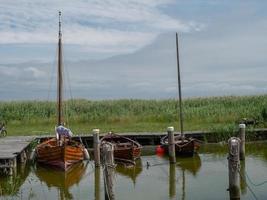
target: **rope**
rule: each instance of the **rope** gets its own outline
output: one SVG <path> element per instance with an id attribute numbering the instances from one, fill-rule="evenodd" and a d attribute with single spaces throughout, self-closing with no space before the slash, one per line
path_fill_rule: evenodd
<path id="1" fill-rule="evenodd" d="M 247 183 L 247 186 L 248 188 L 255 200 L 259 200 L 258 199 L 255 193 L 249 185 Z M 243 176 L 240 171 L 240 166 L 239 164 L 238 172 L 241 178 L 241 179 L 245 181 L 244 177 Z M 228 165 L 222 161 L 220 162 L 228 168 Z M 233 169 L 234 168 L 230 169 L 233 170 Z"/>
<path id="2" fill-rule="evenodd" d="M 51 67 L 49 71 L 49 78 L 50 76 L 49 83 L 47 98 L 47 101 L 49 101 L 50 97 L 51 89 L 54 76 L 53 76 L 55 73 L 56 69 L 55 65 L 56 67 L 57 52 L 55 52 L 55 57 L 51 66 Z"/>
<path id="3" fill-rule="evenodd" d="M 68 91 L 69 93 L 72 104 L 73 102 L 73 97 L 72 93 L 71 84 L 69 73 L 67 62 L 65 62 L 64 56 L 62 59 L 63 59 L 64 67 L 64 71 L 66 75 L 65 77 L 64 75 L 64 80 L 66 87 L 63 89 L 65 89 L 65 93 L 66 95 Z M 65 109 L 66 121 L 69 125 L 69 114 L 70 112 L 69 113 L 70 108 L 69 110 L 69 105 L 65 104 L 66 105 Z M 63 52 L 63 48 L 62 46 L 62 50 Z"/>
<path id="4" fill-rule="evenodd" d="M 167 165 L 170 163 L 168 162 L 159 163 L 151 164 L 147 161 L 145 165 L 143 165 L 143 167 L 147 167 L 147 169 L 151 167 L 158 166 Z"/>
<path id="5" fill-rule="evenodd" d="M 253 183 L 251 179 L 248 175 L 246 171 L 245 174 L 245 175 L 248 179 L 251 184 L 256 187 L 261 186 L 267 183 L 267 181 L 264 181 L 258 184 Z"/>
<path id="6" fill-rule="evenodd" d="M 255 193 L 249 185 L 247 184 L 248 189 L 249 189 L 253 196 L 255 200 L 259 200 L 258 199 Z M 241 179 L 245 180 L 243 176 L 240 171 L 240 169 L 238 169 L 238 172 L 241 178 Z"/>

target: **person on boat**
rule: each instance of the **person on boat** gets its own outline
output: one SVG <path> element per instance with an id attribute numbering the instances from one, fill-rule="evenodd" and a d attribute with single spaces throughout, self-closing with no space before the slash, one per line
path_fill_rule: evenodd
<path id="1" fill-rule="evenodd" d="M 62 125 L 60 125 L 56 127 L 56 131 L 57 137 L 61 138 L 62 136 L 71 138 L 73 135 L 73 134 L 70 129 L 67 128 Z"/>

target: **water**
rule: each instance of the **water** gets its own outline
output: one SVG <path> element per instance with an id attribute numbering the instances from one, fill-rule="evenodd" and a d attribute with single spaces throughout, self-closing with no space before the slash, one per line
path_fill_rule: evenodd
<path id="1" fill-rule="evenodd" d="M 177 158 L 177 163 L 169 166 L 168 158 L 163 156 L 153 155 L 153 151 L 144 151 L 143 155 L 141 159 L 134 168 L 126 168 L 123 166 L 117 166 L 115 173 L 114 184 L 114 191 L 115 199 L 120 200 L 125 200 L 148 199 L 159 200 L 190 199 L 207 200 L 211 199 L 222 200 L 229 199 L 228 184 L 227 150 L 226 146 L 208 144 L 202 147 L 198 155 L 191 158 Z M 92 161 L 87 163 L 85 162 L 75 166 L 73 169 L 66 173 L 45 168 L 37 165 L 22 165 L 18 166 L 16 177 L 1 177 L 0 184 L 0 199 L 64 199 L 77 199 L 104 200 L 104 188 L 102 170 L 95 170 Z M 259 200 L 267 199 L 267 183 L 262 183 L 267 180 L 267 143 L 255 143 L 246 145 L 246 162 L 241 164 L 241 171 L 240 191 L 242 200 L 261 199 Z"/>

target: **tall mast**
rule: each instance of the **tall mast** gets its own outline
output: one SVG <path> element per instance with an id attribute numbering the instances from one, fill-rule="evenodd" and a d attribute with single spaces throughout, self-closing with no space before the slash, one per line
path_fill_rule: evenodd
<path id="1" fill-rule="evenodd" d="M 58 72 L 57 89 L 57 121 L 58 125 L 62 124 L 63 122 L 63 112 L 62 108 L 63 90 L 63 77 L 62 72 L 63 74 L 62 65 L 62 43 L 61 38 L 62 40 L 61 25 L 61 13 L 59 10 L 59 26 L 58 43 Z"/>
<path id="2" fill-rule="evenodd" d="M 182 104 L 182 100 L 181 83 L 180 71 L 179 60 L 179 56 L 178 39 L 178 33 L 176 33 L 176 44 L 177 60 L 177 65 L 178 81 L 178 85 L 179 101 L 179 109 L 180 119 L 180 123 L 181 135 L 183 141 L 184 139 L 183 122 L 183 115 Z"/>

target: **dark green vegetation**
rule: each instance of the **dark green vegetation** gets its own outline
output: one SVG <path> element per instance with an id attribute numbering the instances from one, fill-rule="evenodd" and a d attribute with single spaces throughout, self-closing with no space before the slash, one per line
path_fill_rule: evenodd
<path id="1" fill-rule="evenodd" d="M 179 130 L 178 116 L 177 111 L 178 105 L 177 101 L 173 99 L 165 100 L 137 100 L 133 99 L 93 101 L 85 100 L 70 100 L 66 102 L 66 108 L 65 121 L 74 133 L 89 133 L 94 128 L 100 128 L 101 132 L 111 131 L 120 132 L 140 132 L 153 131 L 160 132 L 165 131 L 167 126 L 174 126 L 176 130 Z M 264 127 L 267 119 L 267 95 L 260 95 L 262 96 L 222 97 L 198 98 L 187 99 L 183 101 L 184 108 L 185 130 L 199 130 L 212 131 L 217 133 L 218 137 L 231 135 L 238 127 L 237 124 L 243 118 L 255 119 L 258 123 L 255 127 Z M 6 121 L 7 125 L 8 135 L 35 135 L 53 133 L 56 122 L 56 103 L 44 101 L 13 101 L 11 102 L 0 102 L 0 121 Z"/>

